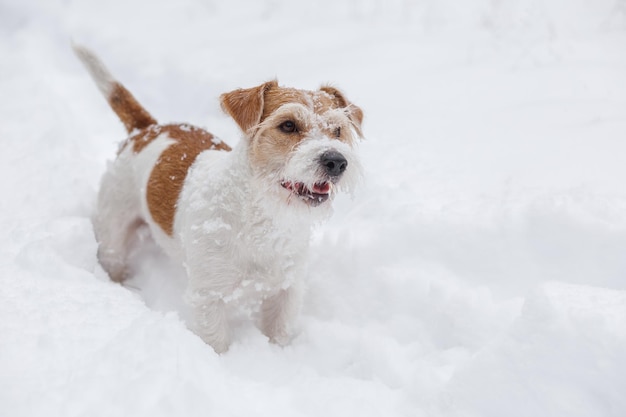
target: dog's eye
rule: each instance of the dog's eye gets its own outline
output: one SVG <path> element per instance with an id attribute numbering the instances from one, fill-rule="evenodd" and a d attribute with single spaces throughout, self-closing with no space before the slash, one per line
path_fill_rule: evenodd
<path id="1" fill-rule="evenodd" d="M 339 138 L 341 135 L 341 127 L 337 127 L 336 129 L 335 127 L 334 133 L 337 138 Z"/>
<path id="2" fill-rule="evenodd" d="M 285 133 L 293 133 L 297 131 L 296 125 L 293 121 L 289 120 L 280 124 L 279 127 L 280 130 Z"/>

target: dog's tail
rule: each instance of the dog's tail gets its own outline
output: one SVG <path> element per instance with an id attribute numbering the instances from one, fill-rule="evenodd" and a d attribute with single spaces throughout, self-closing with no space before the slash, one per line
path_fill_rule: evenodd
<path id="1" fill-rule="evenodd" d="M 150 115 L 124 86 L 113 78 L 111 74 L 97 56 L 91 50 L 79 45 L 73 44 L 72 46 L 76 54 L 83 63 L 112 108 L 121 120 L 129 133 L 136 129 L 143 129 L 158 122 Z"/>

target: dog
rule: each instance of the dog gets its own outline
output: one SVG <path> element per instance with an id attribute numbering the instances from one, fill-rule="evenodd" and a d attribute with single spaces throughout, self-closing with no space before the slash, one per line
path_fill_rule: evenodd
<path id="1" fill-rule="evenodd" d="M 121 283 L 130 275 L 129 257 L 138 229 L 146 224 L 153 238 L 167 255 L 184 266 L 188 279 L 185 300 L 192 313 L 187 326 L 218 353 L 227 351 L 231 342 L 233 321 L 240 315 L 252 319 L 271 342 L 284 346 L 292 339 L 303 298 L 303 280 L 312 228 L 331 214 L 331 204 L 337 192 L 352 192 L 362 174 L 355 146 L 362 137 L 363 112 L 334 87 L 326 85 L 315 91 L 281 87 L 275 79 L 255 87 L 236 90 L 220 95 L 221 107 L 241 129 L 242 137 L 234 149 L 207 131 L 188 124 L 158 124 L 125 87 L 115 79 L 95 54 L 83 46 L 73 45 L 74 50 L 125 127 L 129 135 L 121 144 L 117 156 L 103 176 L 92 221 L 98 245 L 98 261 L 113 281 Z"/>

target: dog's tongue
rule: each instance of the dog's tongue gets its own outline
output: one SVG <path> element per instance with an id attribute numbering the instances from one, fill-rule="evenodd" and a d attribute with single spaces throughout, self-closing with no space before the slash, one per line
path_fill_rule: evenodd
<path id="1" fill-rule="evenodd" d="M 317 183 L 313 186 L 312 190 L 314 193 L 323 194 L 328 194 L 330 190 L 330 185 L 327 181 L 323 183 Z"/>

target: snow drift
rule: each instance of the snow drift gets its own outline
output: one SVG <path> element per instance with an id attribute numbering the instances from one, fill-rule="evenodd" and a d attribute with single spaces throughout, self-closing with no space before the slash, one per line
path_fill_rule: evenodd
<path id="1" fill-rule="evenodd" d="M 0 138 L 2 142 L 0 220 L 0 416 L 212 415 L 359 416 L 620 416 L 626 413 L 623 389 L 626 384 L 626 167 L 624 163 L 626 130 L 626 5 L 621 0 L 538 1 L 352 1 L 286 2 L 281 1 L 75 1 L 0 2 Z M 137 257 L 139 273 L 125 288 L 111 283 L 96 262 L 96 244 L 89 220 L 99 180 L 124 131 L 70 51 L 72 37 L 98 51 L 116 75 L 160 121 L 185 121 L 204 126 L 232 145 L 238 140 L 237 126 L 218 110 L 218 94 L 278 77 L 281 83 L 309 89 L 332 81 L 365 111 L 365 140 L 360 147 L 366 179 L 353 200 L 339 199 L 333 219 L 315 233 L 307 283 L 308 292 L 298 337 L 285 349 L 270 344 L 254 327 L 242 327 L 230 352 L 220 357 L 185 328 L 180 294 L 184 276 L 148 241 Z"/>

